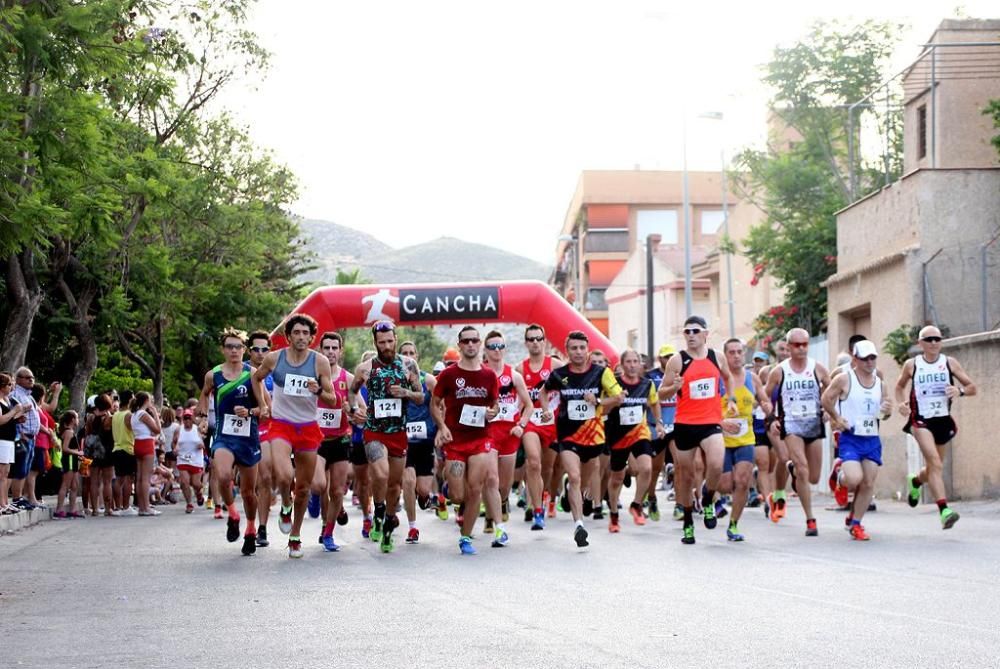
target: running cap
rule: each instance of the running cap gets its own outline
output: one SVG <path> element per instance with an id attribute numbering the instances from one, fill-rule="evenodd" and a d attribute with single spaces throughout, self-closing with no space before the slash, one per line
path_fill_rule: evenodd
<path id="1" fill-rule="evenodd" d="M 445 352 L 442 358 L 444 363 L 454 362 L 458 362 L 461 357 L 459 353 L 456 348 L 452 347 L 448 347 Z"/>
<path id="2" fill-rule="evenodd" d="M 871 356 L 877 356 L 878 354 L 877 348 L 875 344 L 867 339 L 856 343 L 853 350 L 853 355 L 858 358 L 862 359 Z"/>
<path id="3" fill-rule="evenodd" d="M 766 362 L 770 359 L 767 353 L 762 351 L 758 351 L 753 354 L 753 360 L 761 360 Z"/>
<path id="4" fill-rule="evenodd" d="M 185 409 L 182 414 L 182 418 L 191 417 L 193 418 L 194 414 L 194 412 L 190 409 Z"/>
<path id="5" fill-rule="evenodd" d="M 706 320 L 700 316 L 694 315 L 690 315 L 684 322 L 684 326 L 695 324 L 705 329 L 709 329 Z"/>
<path id="6" fill-rule="evenodd" d="M 445 369 L 445 363 L 441 361 L 437 361 L 433 366 L 432 371 L 434 374 L 438 374 Z"/>
<path id="7" fill-rule="evenodd" d="M 676 350 L 673 345 L 667 344 L 663 344 L 660 348 L 658 352 L 658 357 L 665 357 L 676 354 Z"/>

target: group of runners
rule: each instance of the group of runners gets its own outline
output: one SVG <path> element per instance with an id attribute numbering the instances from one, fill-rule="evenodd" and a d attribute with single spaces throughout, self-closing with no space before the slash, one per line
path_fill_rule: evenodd
<path id="1" fill-rule="evenodd" d="M 474 554 L 473 533 L 481 514 L 493 548 L 509 545 L 510 491 L 523 485 L 526 522 L 532 531 L 543 531 L 560 498 L 572 514 L 575 545 L 588 546 L 587 516 L 602 521 L 607 503 L 609 533 L 621 532 L 620 507 L 639 526 L 660 518 L 657 481 L 664 470 L 673 478 L 675 517 L 683 522 L 682 544 L 695 544 L 695 514 L 710 531 L 728 514 L 727 539 L 744 541 L 739 525 L 752 490 L 764 500 L 765 515 L 776 524 L 785 516 L 789 483 L 800 499 L 807 537 L 819 534 L 809 486 L 819 483 L 827 424 L 834 433 L 836 453 L 830 484 L 839 503 L 848 508 L 845 526 L 854 540 L 870 539 L 862 523 L 882 460 L 879 424 L 897 409 L 920 448 L 927 466 L 907 479 L 908 502 L 916 507 L 925 483 L 939 506 L 942 528 L 952 528 L 959 516 L 947 503 L 941 472 L 944 446 L 958 433 L 950 408 L 957 398 L 976 394 L 975 385 L 955 359 L 941 354 L 941 332 L 930 325 L 919 332 L 921 354 L 905 363 L 893 394 L 882 381 L 876 344 L 854 336 L 844 362 L 831 371 L 810 356 L 808 332 L 793 328 L 775 347 L 776 363 L 759 352 L 747 368 L 745 343 L 732 337 L 719 352 L 708 346 L 708 324 L 699 316 L 688 317 L 683 326 L 684 349 L 662 346 L 655 368 L 647 371 L 637 351 L 624 350 L 614 371 L 581 331 L 570 332 L 563 346 L 565 360 L 548 355 L 545 329 L 533 323 L 523 333 L 528 357 L 515 366 L 506 361 L 504 334 L 462 326 L 449 365 L 435 375 L 421 371 L 414 342 L 398 342 L 395 324 L 380 320 L 371 327 L 373 349 L 351 373 L 342 367 L 344 339 L 336 332 L 321 333 L 309 315 L 293 314 L 283 324 L 288 347 L 273 351 L 267 334 L 226 331 L 220 340 L 225 361 L 206 374 L 194 419 L 213 416 L 212 467 L 228 516 L 226 535 L 231 543 L 243 536 L 243 555 L 266 545 L 273 490 L 277 490 L 279 531 L 288 535 L 288 556 L 303 557 L 302 524 L 307 513 L 323 519 L 319 542 L 326 551 L 337 552 L 336 528 L 349 522 L 344 499 L 350 489 L 363 515 L 362 536 L 393 552 L 400 509 L 408 516 L 406 543 L 418 543 L 417 508 L 431 509 L 447 521 L 450 504 L 459 528 L 458 547 L 462 554 Z M 634 480 L 632 500 L 619 504 L 623 486 Z M 234 498 L 234 474 L 238 475 L 243 518 Z M 729 512 L 720 501 L 725 495 L 732 501 Z"/>

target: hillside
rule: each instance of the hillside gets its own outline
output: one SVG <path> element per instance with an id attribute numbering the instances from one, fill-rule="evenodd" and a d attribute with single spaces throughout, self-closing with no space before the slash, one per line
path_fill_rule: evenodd
<path id="1" fill-rule="evenodd" d="M 550 268 L 533 260 L 491 247 L 447 237 L 396 250 L 369 234 L 327 221 L 305 220 L 300 223 L 310 248 L 316 255 L 317 269 L 303 275 L 304 280 L 332 284 L 338 269 L 346 271 L 359 268 L 362 275 L 374 283 L 417 283 L 519 279 L 547 279 Z"/>

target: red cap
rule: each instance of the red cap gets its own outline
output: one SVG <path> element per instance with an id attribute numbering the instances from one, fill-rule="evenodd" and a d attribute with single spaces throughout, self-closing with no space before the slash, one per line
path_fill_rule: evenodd
<path id="1" fill-rule="evenodd" d="M 457 363 L 460 359 L 460 355 L 458 351 L 453 347 L 448 347 L 444 353 L 442 359 L 446 363 Z"/>
<path id="2" fill-rule="evenodd" d="M 185 409 L 182 413 L 182 417 L 192 417 L 194 416 L 194 412 L 190 409 Z"/>

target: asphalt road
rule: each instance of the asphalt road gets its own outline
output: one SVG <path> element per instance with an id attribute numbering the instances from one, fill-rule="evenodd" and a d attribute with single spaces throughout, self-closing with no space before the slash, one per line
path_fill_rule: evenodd
<path id="1" fill-rule="evenodd" d="M 568 516 L 562 514 L 543 532 L 531 532 L 519 518 L 511 522 L 511 546 L 492 550 L 485 536 L 476 540 L 479 556 L 460 556 L 455 526 L 421 511 L 422 542 L 385 555 L 361 538 L 358 511 L 338 533 L 343 551 L 328 555 L 316 542 L 320 521 L 306 519 L 304 559 L 290 561 L 276 526 L 270 527 L 272 544 L 248 559 L 224 539 L 224 524 L 202 509 L 187 517 L 179 504 L 156 518 L 109 518 L 49 522 L 0 539 L 0 610 L 3 620 L 0 654 L 1 667 L 463 667 L 975 667 L 1000 666 L 1000 503 L 958 503 L 962 518 L 953 530 L 941 531 L 933 505 L 911 510 L 904 504 L 884 501 L 865 523 L 873 540 L 853 543 L 842 528 L 842 513 L 819 511 L 819 538 L 805 538 L 802 511 L 793 503 L 785 520 L 775 526 L 752 508 L 741 524 L 746 543 L 726 543 L 723 521 L 711 532 L 698 525 L 696 546 L 680 545 L 680 524 L 668 519 L 639 529 L 623 517 L 623 532 L 609 536 L 603 523 L 589 521 L 591 547 L 576 549 Z"/>

